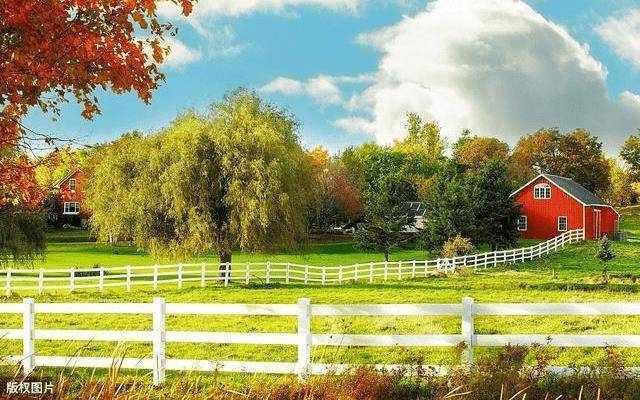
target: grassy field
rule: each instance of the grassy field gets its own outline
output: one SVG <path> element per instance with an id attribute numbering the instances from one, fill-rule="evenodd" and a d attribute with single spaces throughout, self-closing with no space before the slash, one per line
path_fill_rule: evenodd
<path id="1" fill-rule="evenodd" d="M 628 232 L 629 238 L 637 240 L 640 240 L 640 206 L 631 206 L 620 210 L 621 218 L 621 229 Z"/>
<path id="2" fill-rule="evenodd" d="M 640 243 L 630 242 L 613 244 L 618 256 L 608 264 L 610 279 L 604 283 L 603 268 L 594 258 L 597 243 L 587 242 L 571 246 L 542 260 L 440 278 L 436 277 L 374 284 L 348 284 L 339 286 L 269 285 L 231 285 L 226 288 L 216 284 L 203 288 L 191 284 L 179 291 L 174 285 L 161 285 L 158 293 L 141 286 L 128 295 L 121 289 L 106 289 L 102 295 L 95 291 L 55 292 L 35 296 L 38 302 L 150 302 L 154 297 L 163 296 L 169 302 L 293 303 L 300 297 L 308 297 L 315 303 L 459 303 L 462 297 L 471 296 L 478 302 L 535 302 L 640 301 Z M 640 317 L 621 316 L 559 317 L 481 317 L 476 320 L 476 332 L 481 333 L 514 333 L 640 334 Z M 341 318 L 313 318 L 312 332 L 389 334 L 428 333 L 459 333 L 460 318 L 440 317 L 372 317 Z M 314 362 L 387 363 L 451 363 L 455 356 L 451 350 L 435 348 L 399 348 L 315 347 L 313 353 Z M 102 265 L 148 265 L 154 261 L 146 254 L 129 247 L 110 247 L 97 244 L 70 244 L 49 245 L 46 260 L 36 262 L 36 267 L 60 267 Z M 167 344 L 167 357 L 176 358 L 270 361 L 296 361 L 296 347 L 290 346 Z M 295 252 L 270 254 L 235 254 L 234 260 L 288 261 L 322 265 L 334 265 L 380 260 L 382 255 L 360 252 L 347 242 L 307 244 Z M 267 332 L 296 332 L 295 319 L 286 317 L 217 317 L 170 316 L 166 328 L 173 330 Z M 151 329 L 151 318 L 139 316 L 128 317 L 96 315 L 69 316 L 65 315 L 42 315 L 37 317 L 37 327 L 56 329 Z M 113 355 L 115 343 L 94 343 L 37 341 L 37 350 L 40 355 L 66 355 L 75 354 L 103 356 Z M 555 365 L 591 363 L 605 356 L 604 349 L 551 349 Z M 422 259 L 431 256 L 420 250 L 410 249 L 393 253 L 392 259 Z M 135 344 L 124 349 L 127 357 L 143 357 L 150 355 L 150 345 Z M 623 227 L 630 231 L 639 226 L 640 215 L 632 209 L 624 212 Z M 17 341 L 1 341 L 0 355 L 20 354 L 22 344 Z M 4 315 L 0 321 L 0 328 L 19 328 L 22 317 Z M 640 365 L 640 350 L 622 349 L 630 364 Z M 476 351 L 479 357 L 493 353 L 497 349 L 481 348 Z M 22 301 L 17 293 L 6 301 Z"/>

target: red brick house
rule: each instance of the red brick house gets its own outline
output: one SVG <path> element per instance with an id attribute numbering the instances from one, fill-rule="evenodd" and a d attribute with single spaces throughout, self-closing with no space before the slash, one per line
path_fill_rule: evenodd
<path id="1" fill-rule="evenodd" d="M 78 169 L 74 169 L 56 183 L 53 187 L 57 195 L 57 208 L 58 216 L 64 218 L 72 219 L 76 216 L 81 224 L 85 224 L 91 215 L 89 211 L 85 206 L 83 201 L 84 193 L 84 186 L 86 182 L 85 176 L 82 171 Z"/>
<path id="2" fill-rule="evenodd" d="M 619 214 L 614 208 L 579 184 L 568 178 L 542 173 L 511 194 L 516 204 L 522 205 L 521 215 L 518 221 L 518 228 L 522 238 L 535 239 L 547 239 L 552 238 L 566 231 L 584 228 L 586 239 L 600 238 L 606 234 L 611 239 L 618 230 Z"/>

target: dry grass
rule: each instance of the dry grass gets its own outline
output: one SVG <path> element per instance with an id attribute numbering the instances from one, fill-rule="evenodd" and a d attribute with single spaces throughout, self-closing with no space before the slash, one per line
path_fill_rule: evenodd
<path id="1" fill-rule="evenodd" d="M 504 348 L 497 354 L 483 359 L 471 370 L 464 368 L 451 368 L 448 374 L 440 377 L 428 370 L 398 371 L 379 371 L 363 367 L 355 369 L 349 374 L 340 376 L 330 375 L 315 377 L 304 383 L 299 383 L 295 377 L 290 376 L 277 378 L 266 376 L 252 376 L 241 382 L 230 383 L 219 379 L 215 373 L 209 376 L 187 373 L 176 376 L 163 386 L 157 388 L 150 384 L 147 377 L 122 376 L 118 365 L 114 365 L 106 374 L 78 377 L 73 370 L 58 373 L 55 379 L 55 392 L 51 399 L 149 399 L 292 400 L 487 400 L 593 400 L 640 399 L 640 378 L 625 368 L 623 361 L 615 349 L 607 349 L 607 355 L 601 363 L 587 372 L 578 371 L 568 376 L 555 375 L 544 371 L 550 359 L 543 347 L 524 347 L 514 346 Z M 533 357 L 537 361 L 533 367 L 525 366 L 527 357 Z M 29 379 L 38 380 L 43 372 L 37 372 Z M 14 379 L 20 379 L 17 371 Z"/>

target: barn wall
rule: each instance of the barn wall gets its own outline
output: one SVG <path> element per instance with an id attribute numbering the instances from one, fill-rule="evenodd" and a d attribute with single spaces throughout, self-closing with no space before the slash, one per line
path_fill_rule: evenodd
<path id="1" fill-rule="evenodd" d="M 515 202 L 522 205 L 521 215 L 526 215 L 528 219 L 528 230 L 524 232 L 520 232 L 521 237 L 531 239 L 547 239 L 552 238 L 562 233 L 558 229 L 558 216 L 566 216 L 568 219 L 568 230 L 578 229 L 582 227 L 583 221 L 583 205 L 554 184 L 543 177 L 539 177 L 538 179 L 520 191 L 517 195 Z M 533 192 L 534 186 L 539 183 L 547 183 L 552 187 L 551 199 L 534 199 L 534 194 Z"/>
<path id="2" fill-rule="evenodd" d="M 587 206 L 585 209 L 585 231 L 587 239 L 595 239 L 599 238 L 606 234 L 609 238 L 613 238 L 613 236 L 616 231 L 616 223 L 619 217 L 613 209 L 609 207 L 597 206 Z M 594 215 L 595 210 L 601 210 L 601 221 L 600 236 L 598 237 L 596 230 L 595 232 Z"/>

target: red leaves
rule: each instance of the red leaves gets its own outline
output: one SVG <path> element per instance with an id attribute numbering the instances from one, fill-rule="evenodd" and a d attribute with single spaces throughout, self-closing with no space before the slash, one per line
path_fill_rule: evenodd
<path id="1" fill-rule="evenodd" d="M 0 207 L 7 205 L 19 205 L 26 208 L 35 208 L 39 207 L 44 199 L 44 194 L 37 182 L 35 178 L 35 170 L 34 166 L 26 155 L 7 154 L 2 156 L 2 161 L 0 164 Z"/>
<path id="2" fill-rule="evenodd" d="M 0 29 L 3 33 L 0 57 L 0 149 L 12 145 L 20 134 L 16 124 L 34 105 L 45 111 L 58 112 L 60 104 L 67 101 L 65 96 L 70 95 L 84 106 L 82 116 L 90 120 L 99 110 L 99 105 L 93 94 L 97 87 L 110 88 L 114 93 L 135 92 L 145 102 L 149 101 L 152 93 L 163 78 L 156 65 L 163 60 L 162 35 L 173 32 L 173 26 L 158 21 L 156 13 L 156 0 L 7 0 L 0 3 Z M 139 42 L 135 25 L 139 26 L 155 43 L 152 47 L 153 59 L 149 58 Z M 191 12 L 193 0 L 172 0 L 182 7 L 185 15 Z"/>

